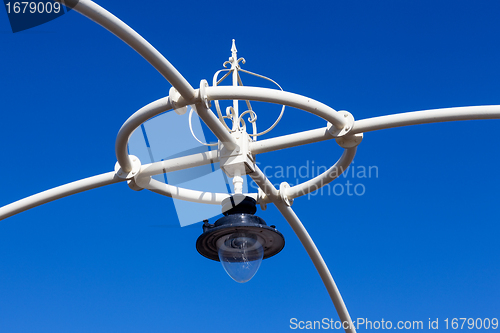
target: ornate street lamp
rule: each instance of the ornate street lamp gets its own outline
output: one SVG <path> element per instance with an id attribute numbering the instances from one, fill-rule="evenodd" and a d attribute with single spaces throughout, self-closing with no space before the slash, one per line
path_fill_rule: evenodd
<path id="1" fill-rule="evenodd" d="M 254 215 L 256 211 L 256 200 L 250 197 L 236 198 L 232 196 L 222 201 L 224 216 L 210 225 L 206 219 L 203 226 L 203 233 L 196 242 L 196 247 L 199 253 L 209 259 L 221 262 L 228 275 L 236 281 L 242 283 L 249 281 L 255 274 L 260 266 L 262 260 L 273 256 L 282 250 L 285 243 L 283 235 L 273 226 L 268 226 L 263 219 Z M 235 201 L 240 202 L 235 205 Z"/>
<path id="2" fill-rule="evenodd" d="M 355 332 L 350 316 L 337 287 L 320 253 L 303 225 L 291 207 L 295 199 L 319 189 L 337 178 L 351 163 L 362 140 L 364 132 L 410 125 L 447 121 L 500 118 L 500 105 L 428 110 L 383 116 L 355 121 L 353 116 L 347 111 L 337 111 L 327 105 L 304 96 L 277 89 L 242 86 L 239 72 L 253 74 L 241 68 L 242 58 L 238 58 L 234 41 L 231 51 L 227 73 L 219 80 L 216 75 L 211 86 L 203 79 L 196 90 L 158 51 L 136 32 L 116 17 L 90 0 L 70 1 L 73 9 L 83 14 L 112 32 L 135 50 L 160 72 L 172 85 L 169 95 L 145 106 L 136 112 L 125 121 L 116 138 L 115 149 L 117 163 L 114 171 L 87 178 L 42 192 L 0 208 L 0 220 L 31 208 L 63 197 L 98 187 L 126 181 L 133 190 L 147 189 L 172 198 L 201 203 L 222 205 L 224 216 L 212 224 L 205 222 L 202 234 L 196 242 L 197 251 L 209 259 L 221 261 L 228 274 L 238 282 L 248 281 L 255 273 L 259 267 L 261 260 L 275 255 L 283 249 L 284 239 L 274 226 L 269 226 L 260 218 L 255 215 L 257 203 L 264 208 L 268 204 L 274 204 L 288 222 L 308 253 L 323 281 L 346 331 Z M 218 139 L 216 150 L 174 158 L 145 165 L 135 156 L 128 154 L 127 145 L 131 134 L 147 120 L 172 109 L 180 115 L 186 114 L 187 106 L 191 106 L 190 117 L 194 111 Z M 344 152 L 336 163 L 323 173 L 303 183 L 292 186 L 283 182 L 277 189 L 255 163 L 255 156 L 259 154 L 330 139 L 334 139 Z M 183 188 L 160 182 L 152 176 L 209 164 L 220 162 L 221 168 L 226 176 L 233 179 L 234 193 L 214 193 Z M 258 141 L 260 135 L 268 133 L 280 121 L 285 105 L 311 113 L 325 120 L 325 126 L 317 129 Z M 274 124 L 262 133 L 257 132 L 256 113 L 251 107 L 251 100 L 282 105 L 282 112 Z M 243 193 L 244 175 L 250 176 L 260 189 L 258 193 Z M 233 105 L 223 114 L 218 104 L 223 100 L 233 100 Z M 245 112 L 239 113 L 238 101 L 246 101 L 249 108 Z M 223 79 L 232 76 L 232 86 L 219 86 Z M 248 115 L 251 126 L 245 126 L 244 115 Z M 217 112 L 211 112 L 214 106 Z"/>

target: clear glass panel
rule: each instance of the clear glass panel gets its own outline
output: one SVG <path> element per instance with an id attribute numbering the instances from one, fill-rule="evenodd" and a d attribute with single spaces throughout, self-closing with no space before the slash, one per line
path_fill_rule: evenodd
<path id="1" fill-rule="evenodd" d="M 235 233 L 221 238 L 218 242 L 218 252 L 219 258 L 225 270 L 232 279 L 240 283 L 244 283 L 250 280 L 255 275 L 261 264 L 264 252 L 261 243 L 255 235 L 246 233 Z"/>

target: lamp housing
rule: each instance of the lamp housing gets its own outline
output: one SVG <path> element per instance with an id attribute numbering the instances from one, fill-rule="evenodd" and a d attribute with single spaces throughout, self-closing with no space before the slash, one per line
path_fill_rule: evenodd
<path id="1" fill-rule="evenodd" d="M 262 246 L 263 250 L 263 260 L 275 255 L 281 251 L 284 247 L 285 241 L 283 235 L 276 229 L 274 225 L 268 226 L 262 218 L 254 215 L 257 209 L 255 199 L 247 196 L 234 195 L 224 200 L 222 204 L 224 216 L 219 219 L 213 224 L 208 223 L 208 219 L 204 221 L 203 230 L 203 234 L 197 239 L 196 246 L 197 251 L 206 258 L 216 261 L 221 261 L 218 254 L 220 245 L 226 240 L 236 234 L 258 240 Z M 249 254 L 251 258 L 254 254 L 250 251 Z"/>

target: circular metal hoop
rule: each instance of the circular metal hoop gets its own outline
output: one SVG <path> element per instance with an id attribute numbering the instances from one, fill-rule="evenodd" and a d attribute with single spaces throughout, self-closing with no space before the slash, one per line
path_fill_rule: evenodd
<path id="1" fill-rule="evenodd" d="M 202 101 L 229 100 L 244 100 L 266 102 L 293 107 L 317 115 L 329 123 L 329 131 L 333 137 L 346 137 L 354 125 L 354 119 L 351 114 L 346 111 L 338 112 L 322 103 L 306 97 L 288 92 L 273 89 L 241 86 L 237 87 L 226 86 L 208 87 L 204 85 L 202 89 L 196 91 L 197 100 L 188 102 L 191 104 Z M 337 178 L 347 168 L 354 158 L 356 147 L 361 141 L 362 136 L 349 141 L 350 145 L 345 147 L 345 151 L 338 161 L 328 170 L 322 174 L 312 179 L 297 185 L 282 190 L 284 196 L 290 199 L 313 192 Z M 140 172 L 134 178 L 135 184 L 142 188 L 149 189 L 157 193 L 183 200 L 212 204 L 220 204 L 228 194 L 197 191 L 177 187 L 166 184 L 159 186 L 160 182 L 155 181 L 150 178 L 151 174 L 145 177 Z M 134 130 L 147 120 L 161 113 L 172 109 L 172 104 L 169 97 L 168 102 L 158 106 L 158 101 L 152 103 L 135 113 L 124 123 L 117 137 L 116 147 L 118 163 L 130 164 L 129 156 L 126 154 L 128 141 Z M 174 104 L 178 108 L 188 104 L 181 96 Z M 247 195 L 256 197 L 257 193 L 248 193 Z M 196 166 L 187 164 L 185 168 Z M 150 111 L 148 106 L 152 106 Z"/>

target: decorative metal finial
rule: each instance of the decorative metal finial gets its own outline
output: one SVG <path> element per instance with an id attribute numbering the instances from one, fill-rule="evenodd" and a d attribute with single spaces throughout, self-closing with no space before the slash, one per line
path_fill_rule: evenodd
<path id="1" fill-rule="evenodd" d="M 237 49 L 235 43 L 235 39 L 232 39 L 232 45 L 231 49 L 233 61 L 236 61 L 237 59 Z"/>
<path id="2" fill-rule="evenodd" d="M 230 132 L 234 132 L 238 130 L 246 131 L 246 125 L 243 116 L 247 114 L 249 115 L 248 121 L 252 126 L 253 133 L 251 135 L 254 141 L 256 141 L 258 136 L 265 134 L 272 130 L 280 121 L 284 113 L 285 105 L 282 106 L 281 112 L 276 121 L 265 131 L 258 133 L 256 124 L 257 116 L 249 100 L 245 100 L 247 108 L 245 111 L 240 114 L 239 109 L 238 100 L 233 100 L 233 106 L 226 108 L 226 116 L 223 116 L 220 108 L 219 101 L 215 100 L 214 102 L 218 117 L 225 128 Z M 250 75 L 264 79 L 273 83 L 282 91 L 283 91 L 282 87 L 273 80 L 265 76 L 248 71 L 241 68 L 240 63 L 245 64 L 246 60 L 242 57 L 238 59 L 237 56 L 237 49 L 235 43 L 235 39 L 232 39 L 231 56 L 228 60 L 223 63 L 224 69 L 218 71 L 214 74 L 213 81 L 213 86 L 219 85 L 222 81 L 228 77 L 232 77 L 232 87 L 243 86 L 243 83 L 239 74 L 240 71 Z M 225 123 L 224 119 L 229 119 L 231 122 L 231 128 Z M 221 72 L 228 72 L 220 80 L 218 77 Z M 226 67 L 230 64 L 230 68 Z M 197 139 L 200 143 L 202 142 Z"/>

